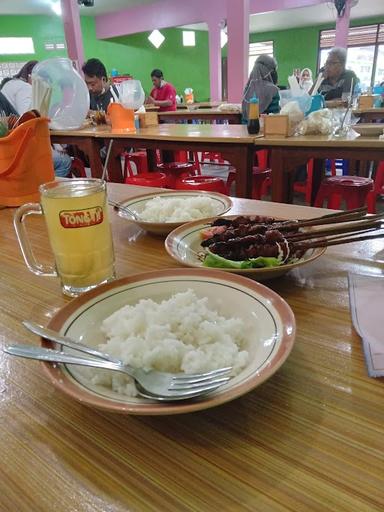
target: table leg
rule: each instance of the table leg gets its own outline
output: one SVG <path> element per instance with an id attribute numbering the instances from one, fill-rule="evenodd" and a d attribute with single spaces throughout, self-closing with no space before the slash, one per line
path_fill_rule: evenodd
<path id="1" fill-rule="evenodd" d="M 292 181 L 293 171 L 290 173 L 285 171 L 283 152 L 281 149 L 272 149 L 270 158 L 271 162 L 272 176 L 272 201 L 276 202 L 287 203 L 292 202 Z"/>
<path id="2" fill-rule="evenodd" d="M 313 206 L 319 190 L 321 183 L 321 182 L 325 175 L 324 162 L 324 160 L 320 159 L 314 159 L 313 168 L 312 188 L 311 199 L 311 205 Z"/>
<path id="3" fill-rule="evenodd" d="M 123 182 L 123 177 L 121 165 L 121 154 L 124 150 L 126 145 L 126 141 L 117 139 L 115 139 L 112 147 L 108 164 L 108 177 L 110 182 L 121 183 Z"/>
<path id="4" fill-rule="evenodd" d="M 225 147 L 221 152 L 224 158 L 230 162 L 236 168 L 236 197 L 245 198 L 252 198 L 253 163 L 254 159 L 254 146 L 239 146 L 226 151 Z"/>
<path id="5" fill-rule="evenodd" d="M 152 149 L 146 149 L 147 156 L 148 168 L 149 172 L 157 170 L 156 169 L 156 164 L 157 166 L 156 157 L 156 150 Z"/>

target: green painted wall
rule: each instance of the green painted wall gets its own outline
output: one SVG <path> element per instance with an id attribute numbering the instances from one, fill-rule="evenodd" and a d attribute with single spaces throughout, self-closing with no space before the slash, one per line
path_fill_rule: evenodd
<path id="1" fill-rule="evenodd" d="M 116 68 L 121 73 L 128 72 L 142 82 L 144 88 L 148 93 L 151 87 L 150 72 L 155 68 L 160 68 L 163 72 L 166 79 L 174 85 L 179 94 L 183 92 L 186 87 L 192 87 L 195 92 L 195 96 L 198 101 L 207 101 L 209 97 L 209 64 L 208 33 L 203 31 L 196 31 L 196 47 L 182 47 L 182 31 L 178 29 L 164 29 L 160 32 L 165 36 L 165 40 L 159 49 L 155 49 L 148 39 L 149 32 L 102 41 L 96 41 L 95 36 L 93 18 L 88 17 L 81 20 L 84 34 L 86 57 L 97 56 L 103 61 L 108 69 Z"/>
<path id="2" fill-rule="evenodd" d="M 196 31 L 196 47 L 183 47 L 181 29 L 167 29 L 162 31 L 166 38 L 160 49 L 155 49 L 147 39 L 149 32 L 106 40 L 96 40 L 95 23 L 93 17 L 82 17 L 81 20 L 86 58 L 97 57 L 103 61 L 110 72 L 112 68 L 117 68 L 121 73 L 128 72 L 141 81 L 147 93 L 151 86 L 149 75 L 152 69 L 158 67 L 162 69 L 167 80 L 174 84 L 179 94 L 187 87 L 193 87 L 197 101 L 205 101 L 209 99 L 209 72 L 208 33 L 204 31 Z M 250 34 L 250 42 L 274 40 L 275 53 L 279 64 L 279 83 L 285 84 L 294 67 L 309 67 L 314 71 L 316 70 L 318 49 L 319 31 L 326 28 L 334 28 L 329 25 L 323 25 L 278 31 Z M 35 55 L 22 55 L 0 56 L 0 61 L 24 61 L 34 58 L 41 60 L 55 56 L 65 56 L 67 51 L 45 51 L 44 42 L 64 42 L 64 34 L 61 18 L 54 16 L 0 16 L 0 36 L 32 36 L 35 47 Z M 384 17 L 355 20 L 351 24 L 356 25 L 384 22 Z M 225 48 L 222 55 L 226 54 Z"/>
<path id="3" fill-rule="evenodd" d="M 174 29 L 161 30 L 166 39 L 159 49 L 155 49 L 147 38 L 150 33 L 145 33 L 103 41 L 96 39 L 94 18 L 90 17 L 82 17 L 81 21 L 84 44 L 85 58 L 98 57 L 103 61 L 109 72 L 113 68 L 118 69 L 120 73 L 128 72 L 141 81 L 145 90 L 149 92 L 151 87 L 150 72 L 155 68 L 162 69 L 167 80 L 173 83 L 179 93 L 183 92 L 186 87 L 193 87 L 197 101 L 207 101 L 209 97 L 209 77 L 208 32 L 196 32 L 196 47 L 182 47 L 182 30 Z M 29 36 L 33 38 L 35 49 L 35 55 L 0 55 L 0 62 L 13 61 L 25 61 L 33 59 L 41 60 L 56 56 L 66 56 L 66 51 L 48 51 L 44 49 L 44 42 L 64 42 L 64 34 L 63 27 L 60 17 L 55 16 L 0 16 L 0 35 L 4 37 L 11 36 Z"/>
<path id="4" fill-rule="evenodd" d="M 250 34 L 250 42 L 255 42 L 273 40 L 275 54 L 278 64 L 279 84 L 287 84 L 287 77 L 292 73 L 294 68 L 301 68 L 308 67 L 315 73 L 317 69 L 317 60 L 319 44 L 319 34 L 321 30 L 333 28 L 335 27 L 329 24 L 309 27 L 305 27 L 279 31 L 267 32 Z M 369 18 L 367 19 L 353 20 L 351 26 L 379 23 L 384 23 L 384 15 L 381 17 Z"/>
<path id="5" fill-rule="evenodd" d="M 18 16 L 0 16 L 0 35 L 3 37 L 32 37 L 34 42 L 35 51 L 35 55 L 0 55 L 0 62 L 15 61 L 26 61 L 34 59 L 41 60 L 49 57 L 60 56 L 66 56 L 66 50 L 56 51 L 46 51 L 44 48 L 44 43 L 49 42 L 57 43 L 60 42 L 65 42 L 64 36 L 63 25 L 60 18 L 56 15 L 50 16 Z"/>

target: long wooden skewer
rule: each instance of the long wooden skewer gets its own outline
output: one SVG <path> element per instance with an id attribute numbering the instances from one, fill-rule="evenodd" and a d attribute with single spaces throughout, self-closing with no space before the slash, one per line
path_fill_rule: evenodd
<path id="1" fill-rule="evenodd" d="M 332 228 L 287 234 L 286 238 L 289 242 L 293 242 L 302 241 L 309 239 L 318 238 L 325 236 L 337 235 L 345 233 L 358 232 L 364 230 L 368 228 L 379 229 L 382 227 L 382 223 L 380 219 L 375 219 L 371 220 L 369 219 L 358 222 L 355 222 Z"/>
<path id="2" fill-rule="evenodd" d="M 326 247 L 330 246 L 343 244 L 347 243 L 358 242 L 379 238 L 384 238 L 384 233 L 379 233 L 381 234 L 375 233 L 377 234 L 368 235 L 353 237 L 340 238 L 338 237 L 334 239 L 327 239 L 325 238 L 321 240 L 315 240 L 307 244 L 303 244 L 302 249 L 308 249 L 320 247 Z M 301 248 L 299 242 L 296 248 Z"/>

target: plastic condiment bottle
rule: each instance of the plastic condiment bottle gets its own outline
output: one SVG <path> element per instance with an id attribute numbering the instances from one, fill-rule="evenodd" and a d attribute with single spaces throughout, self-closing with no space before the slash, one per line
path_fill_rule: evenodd
<path id="1" fill-rule="evenodd" d="M 249 101 L 248 124 L 247 123 L 248 133 L 251 134 L 258 134 L 260 130 L 259 111 L 259 99 L 255 96 L 253 96 Z"/>

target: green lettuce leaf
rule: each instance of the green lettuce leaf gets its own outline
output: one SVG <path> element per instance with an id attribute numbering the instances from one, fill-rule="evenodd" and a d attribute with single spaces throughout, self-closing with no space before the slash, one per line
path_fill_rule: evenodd
<path id="1" fill-rule="evenodd" d="M 258 268 L 271 267 L 276 267 L 281 265 L 282 263 L 280 259 L 273 257 L 260 257 L 246 260 L 242 261 L 235 261 L 226 259 L 218 255 L 208 252 L 208 253 L 204 260 L 203 265 L 207 267 L 223 268 L 242 269 Z"/>

